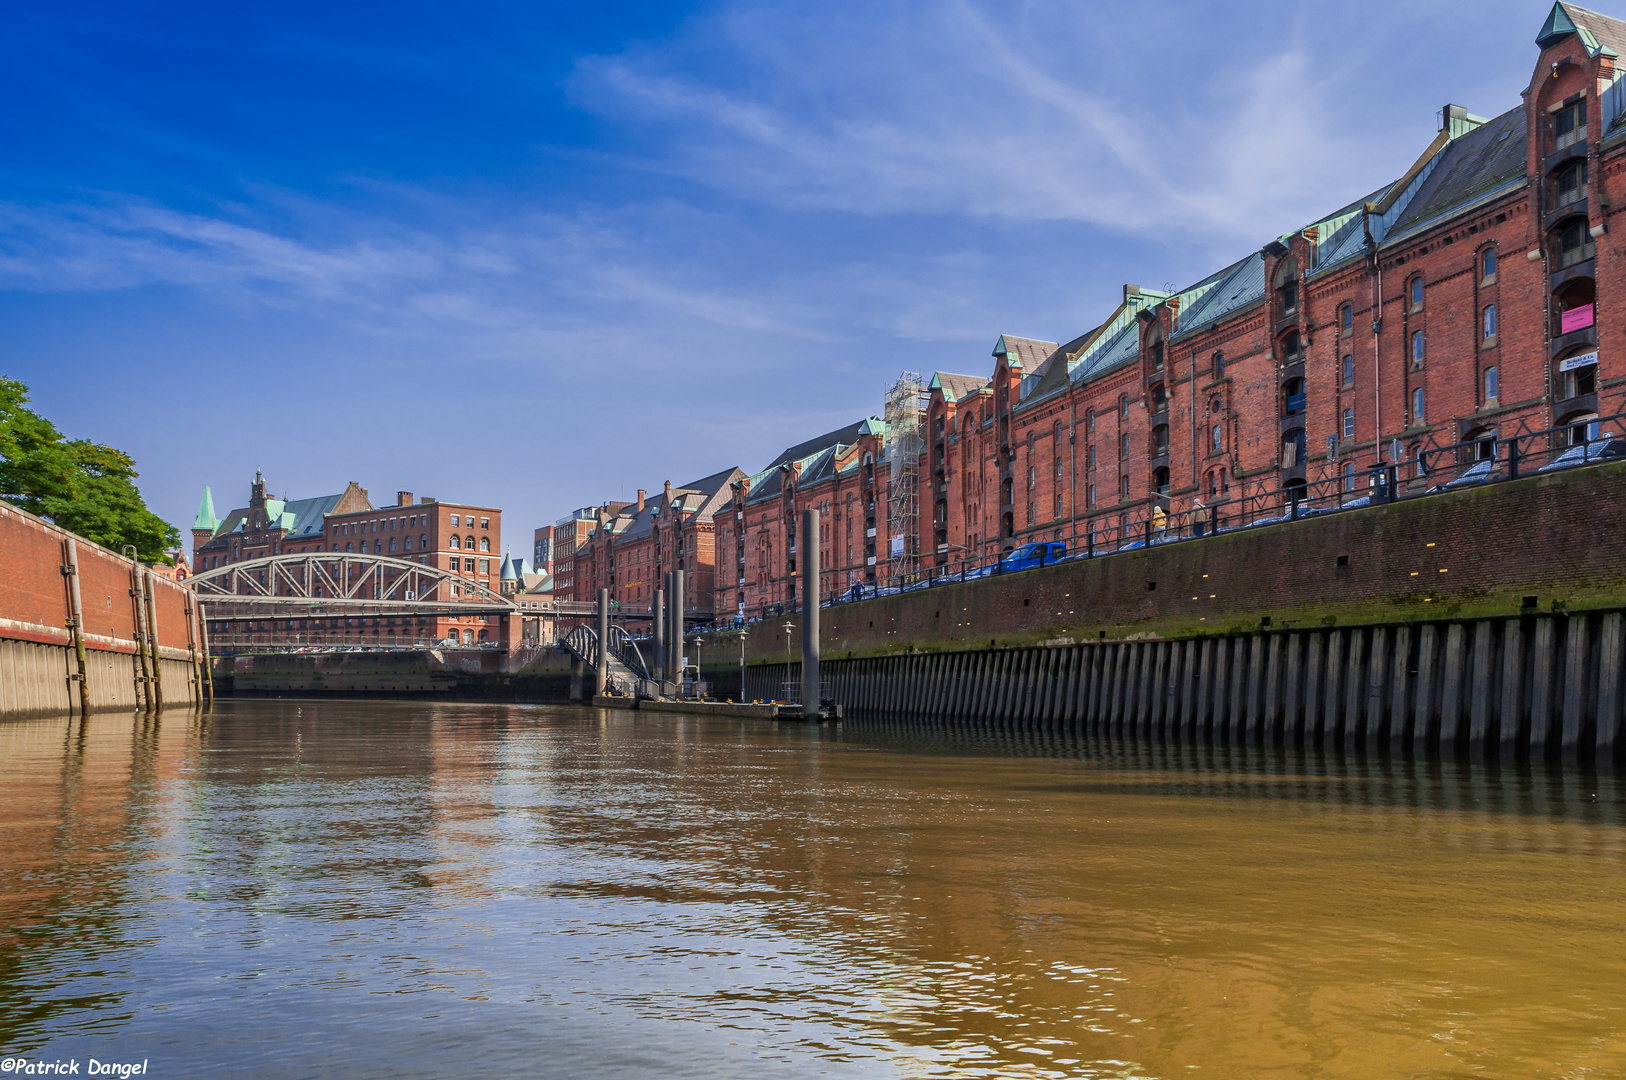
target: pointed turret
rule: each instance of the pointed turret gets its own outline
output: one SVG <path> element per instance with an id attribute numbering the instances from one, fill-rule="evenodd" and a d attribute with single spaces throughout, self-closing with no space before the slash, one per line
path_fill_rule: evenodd
<path id="1" fill-rule="evenodd" d="M 205 486 L 193 527 L 194 530 L 207 530 L 211 536 L 220 523 L 214 507 L 211 488 Z"/>

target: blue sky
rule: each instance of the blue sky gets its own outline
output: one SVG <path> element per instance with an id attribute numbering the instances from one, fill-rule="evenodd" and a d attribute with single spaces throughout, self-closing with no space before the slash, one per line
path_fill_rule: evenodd
<path id="1" fill-rule="evenodd" d="M 882 391 L 904 369 L 986 373 L 1000 332 L 1066 341 L 1109 314 L 1122 284 L 1183 285 L 1397 176 L 1428 143 L 1443 103 L 1491 116 L 1518 104 L 1546 3 L 1049 3 L 499 4 L 68 5 L 11 1 L 0 16 L 0 371 L 32 386 L 37 406 L 70 434 L 112 443 L 136 455 L 149 505 L 185 529 L 206 483 L 222 509 L 242 503 L 255 468 L 291 498 L 337 491 L 353 478 L 383 503 L 397 490 L 504 507 L 510 547 L 527 553 L 530 530 L 575 507 L 738 465 L 753 472 L 783 446 L 881 409 Z"/>

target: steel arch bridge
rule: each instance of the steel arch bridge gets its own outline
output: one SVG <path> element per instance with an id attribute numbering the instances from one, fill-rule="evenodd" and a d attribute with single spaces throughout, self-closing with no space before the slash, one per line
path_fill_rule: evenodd
<path id="1" fill-rule="evenodd" d="M 387 622 L 392 643 L 398 628 L 405 646 L 414 622 L 420 629 L 429 617 L 506 616 L 520 612 L 514 602 L 478 582 L 451 571 L 402 559 L 350 553 L 297 553 L 235 563 L 195 575 L 185 582 L 202 606 L 204 619 L 224 632 L 217 640 L 222 646 L 251 632 L 247 644 L 290 645 L 339 638 L 331 644 L 343 644 L 361 637 L 353 631 L 367 626 L 375 646 L 385 644 L 378 628 Z"/>

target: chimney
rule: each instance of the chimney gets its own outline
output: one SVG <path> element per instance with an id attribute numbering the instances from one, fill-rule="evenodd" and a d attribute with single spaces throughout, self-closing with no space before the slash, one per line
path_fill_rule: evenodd
<path id="1" fill-rule="evenodd" d="M 404 491 L 397 491 L 397 506 L 412 506 L 414 497 L 413 493 Z"/>
<path id="2" fill-rule="evenodd" d="M 646 493 L 645 489 L 638 489 L 636 502 L 637 512 L 641 513 L 644 511 L 646 503 Z"/>
<path id="3" fill-rule="evenodd" d="M 670 509 L 672 496 L 672 485 L 668 479 L 664 485 L 664 506 Z"/>

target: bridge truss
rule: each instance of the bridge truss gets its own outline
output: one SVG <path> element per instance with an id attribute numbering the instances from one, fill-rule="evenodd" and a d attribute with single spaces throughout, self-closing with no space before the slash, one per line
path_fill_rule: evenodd
<path id="1" fill-rule="evenodd" d="M 460 641 L 495 642 L 502 622 L 491 618 L 520 613 L 516 603 L 477 581 L 439 567 L 383 556 L 342 553 L 296 553 L 244 561 L 197 574 L 185 581 L 203 607 L 204 619 L 211 624 L 211 648 L 317 646 L 410 647 L 435 643 L 440 620 L 448 618 L 473 623 Z"/>

